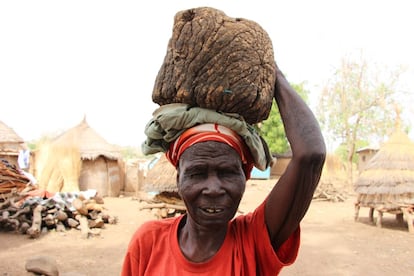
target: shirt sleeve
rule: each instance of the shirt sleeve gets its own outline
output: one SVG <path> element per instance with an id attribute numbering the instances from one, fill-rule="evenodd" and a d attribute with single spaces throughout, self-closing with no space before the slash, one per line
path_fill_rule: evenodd
<path id="1" fill-rule="evenodd" d="M 243 230 L 242 231 L 246 236 L 243 238 L 245 242 L 249 240 L 251 250 L 254 250 L 255 257 L 259 270 L 263 273 L 271 271 L 279 271 L 282 267 L 290 265 L 296 260 L 300 244 L 300 227 L 298 227 L 286 241 L 275 251 L 273 247 L 267 229 L 264 218 L 265 202 L 263 202 L 254 212 L 241 217 Z"/>

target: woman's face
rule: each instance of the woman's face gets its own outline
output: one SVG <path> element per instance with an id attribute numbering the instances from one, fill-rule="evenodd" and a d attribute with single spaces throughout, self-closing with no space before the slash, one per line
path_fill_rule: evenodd
<path id="1" fill-rule="evenodd" d="M 180 159 L 177 176 L 178 188 L 179 193 L 186 205 L 188 214 L 192 220 L 201 226 L 219 226 L 226 225 L 233 218 L 237 211 L 241 199 L 245 190 L 246 182 L 240 157 L 236 151 L 225 143 L 211 141 L 196 144 L 185 150 Z"/>

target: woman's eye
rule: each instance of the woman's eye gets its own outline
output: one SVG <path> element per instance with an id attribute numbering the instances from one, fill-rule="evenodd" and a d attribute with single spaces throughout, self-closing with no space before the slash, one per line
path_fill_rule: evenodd
<path id="1" fill-rule="evenodd" d="M 189 174 L 189 177 L 192 178 L 202 178 L 204 175 L 205 174 L 200 172 L 197 172 Z"/>

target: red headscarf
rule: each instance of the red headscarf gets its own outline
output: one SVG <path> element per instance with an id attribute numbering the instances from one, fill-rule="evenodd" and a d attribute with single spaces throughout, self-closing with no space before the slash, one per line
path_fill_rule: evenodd
<path id="1" fill-rule="evenodd" d="M 175 141 L 170 144 L 169 149 L 166 153 L 167 158 L 175 167 L 178 165 L 178 161 L 182 153 L 188 148 L 197 143 L 209 141 L 215 141 L 224 143 L 232 147 L 239 155 L 241 159 L 246 179 L 250 179 L 250 174 L 254 164 L 249 150 L 242 138 L 234 131 L 221 125 L 208 123 L 195 126 L 183 132 Z"/>

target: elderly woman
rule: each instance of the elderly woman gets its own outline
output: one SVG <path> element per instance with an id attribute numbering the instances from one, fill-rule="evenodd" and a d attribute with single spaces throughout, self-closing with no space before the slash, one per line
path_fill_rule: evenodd
<path id="1" fill-rule="evenodd" d="M 167 157 L 177 169 L 177 184 L 179 193 L 186 205 L 187 213 L 179 217 L 147 222 L 140 227 L 131 239 L 122 270 L 123 275 L 277 275 L 283 267 L 291 264 L 295 261 L 300 243 L 300 223 L 310 205 L 314 191 L 319 181 L 326 154 L 325 144 L 318 124 L 312 112 L 290 85 L 278 68 L 274 98 L 278 106 L 292 151 L 292 158 L 287 168 L 263 202 L 250 214 L 235 216 L 253 166 L 265 169 L 272 161 L 265 142 L 255 132 L 253 128 L 241 120 L 212 111 L 176 105 L 161 108 L 154 115 L 154 119 L 148 124 L 147 133 L 151 138 L 146 141 L 147 152 L 166 151 Z"/>

